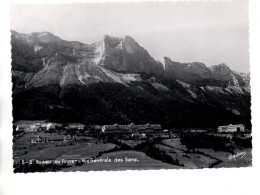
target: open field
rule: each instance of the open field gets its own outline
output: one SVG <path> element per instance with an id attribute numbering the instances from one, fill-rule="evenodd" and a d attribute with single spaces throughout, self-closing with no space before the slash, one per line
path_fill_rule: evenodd
<path id="1" fill-rule="evenodd" d="M 73 150 L 70 150 L 65 154 L 56 159 L 64 159 L 69 158 L 69 156 L 77 155 L 81 157 L 79 158 L 89 158 L 97 156 L 100 153 L 98 152 L 106 151 L 110 150 L 116 147 L 116 145 L 111 143 L 106 143 L 106 144 L 91 142 L 93 143 L 84 144 L 80 145 L 83 147 L 79 147 Z"/>
<path id="2" fill-rule="evenodd" d="M 26 133 L 22 133 L 14 137 L 14 143 L 20 142 L 19 143 L 23 143 L 23 145 L 29 145 L 30 143 L 30 139 L 32 139 L 38 136 L 43 137 L 47 139 L 63 139 L 64 137 L 65 136 L 57 133 L 56 133 L 36 132 L 30 132 Z M 18 144 L 20 145 L 22 144 Z"/>
<path id="3" fill-rule="evenodd" d="M 213 149 L 197 148 L 193 149 L 195 150 L 189 150 L 184 146 L 180 143 L 180 138 L 176 138 L 172 139 L 167 139 L 162 141 L 163 145 L 156 145 L 161 151 L 165 151 L 168 154 L 174 159 L 178 159 L 179 162 L 184 165 L 185 168 L 199 168 L 208 167 L 213 164 L 216 163 L 213 167 L 217 168 L 224 167 L 246 167 L 251 165 L 252 161 L 252 155 L 251 148 L 239 149 L 235 149 L 234 152 L 235 154 L 239 153 L 246 152 L 246 155 L 241 158 L 231 159 L 229 159 L 229 156 L 232 155 L 230 152 L 220 151 L 214 151 Z"/>
<path id="4" fill-rule="evenodd" d="M 115 145 L 110 143 L 106 144 L 85 143 L 81 143 L 79 144 L 63 146 L 54 146 L 54 145 L 46 147 L 43 148 L 39 147 L 30 148 L 30 150 L 25 150 L 28 152 L 24 153 L 23 149 L 20 153 L 16 151 L 16 155 L 20 158 L 15 160 L 17 160 L 21 159 L 28 160 L 33 159 L 42 160 L 46 160 L 65 159 L 65 156 L 73 155 L 77 155 L 81 157 L 82 158 L 88 158 L 92 157 L 97 156 L 100 151 L 104 151 L 109 150 L 115 147 Z"/>
<path id="5" fill-rule="evenodd" d="M 186 147 L 180 143 L 180 138 L 174 138 L 172 139 L 167 139 L 162 141 L 162 143 L 164 143 L 166 145 L 173 147 L 177 149 L 184 150 L 186 150 Z"/>
<path id="6" fill-rule="evenodd" d="M 131 147 L 133 147 L 139 144 L 145 142 L 142 140 L 118 140 L 125 144 Z"/>
<path id="7" fill-rule="evenodd" d="M 134 170 L 157 169 L 185 169 L 230 167 L 244 167 L 251 166 L 252 157 L 251 148 L 236 147 L 231 151 L 220 151 L 211 149 L 204 146 L 200 147 L 196 145 L 189 147 L 181 144 L 180 138 L 164 139 L 166 138 L 157 138 L 146 140 L 141 140 L 117 138 L 109 139 L 104 142 L 106 137 L 93 138 L 89 135 L 87 136 L 83 134 L 80 135 L 68 136 L 68 131 L 56 131 L 52 133 L 48 132 L 22 132 L 15 134 L 13 148 L 14 161 L 16 164 L 17 172 L 25 171 L 30 172 L 49 170 L 43 166 L 36 169 L 32 167 L 28 167 L 24 169 L 21 160 L 28 162 L 33 159 L 43 161 L 61 162 L 63 160 L 75 160 L 75 162 L 69 162 L 55 168 L 49 168 L 50 171 L 79 171 L 102 170 Z M 241 157 L 230 159 L 230 155 L 233 150 L 233 155 L 245 152 L 245 156 Z M 217 142 L 221 145 L 231 141 L 229 138 L 226 142 Z M 111 162 L 102 161 L 102 159 L 110 159 Z M 39 142 L 30 142 L 39 138 Z M 234 141 L 232 144 L 236 146 Z M 128 145 L 128 147 L 120 143 Z M 196 140 L 201 141 L 201 139 L 196 139 Z M 99 162 L 100 158 L 102 162 Z M 206 140 L 205 137 L 201 136 Z"/>
<path id="8" fill-rule="evenodd" d="M 178 166 L 177 166 L 161 162 L 162 161 L 155 160 L 151 158 L 144 154 L 144 153 L 131 150 L 126 150 L 128 151 L 121 151 L 113 152 L 101 155 L 98 159 L 103 158 L 103 159 L 108 158 L 112 159 L 110 163 L 92 163 L 84 164 L 80 166 L 76 166 L 62 169 L 62 171 L 81 171 L 102 170 L 137 170 L 158 169 L 178 169 L 183 168 Z M 132 159 L 136 159 L 139 161 L 135 162 L 127 162 L 126 163 L 125 158 Z M 115 162 L 114 160 L 118 158 L 123 160 L 123 162 Z"/>
<path id="9" fill-rule="evenodd" d="M 184 165 L 184 168 L 202 168 L 209 167 L 209 165 L 215 162 L 216 162 L 216 160 L 207 156 L 200 154 L 195 153 L 191 153 L 186 150 L 185 151 L 181 150 L 158 144 L 154 146 L 158 147 L 161 150 L 159 151 L 164 151 L 168 154 L 174 159 L 177 159 L 180 163 Z"/>

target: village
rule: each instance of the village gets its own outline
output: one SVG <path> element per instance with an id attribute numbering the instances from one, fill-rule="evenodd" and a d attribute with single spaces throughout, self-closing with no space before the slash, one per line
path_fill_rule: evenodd
<path id="1" fill-rule="evenodd" d="M 63 124 L 46 121 L 17 121 L 14 125 L 13 155 L 14 161 L 14 168 L 19 172 L 33 171 L 31 165 L 24 169 L 24 165 L 29 162 L 49 161 L 52 162 L 58 161 L 67 162 L 74 162 L 51 166 L 58 170 L 68 171 L 79 168 L 85 170 L 101 170 L 106 169 L 106 166 L 82 165 L 82 162 L 92 159 L 115 157 L 121 159 L 125 158 L 136 159 L 136 165 L 131 164 L 130 169 L 145 169 L 153 163 L 152 168 L 206 168 L 226 166 L 230 167 L 243 165 L 248 166 L 251 155 L 251 132 L 242 124 L 220 126 L 215 129 L 165 129 L 159 124 L 139 124 L 131 123 L 127 125 L 114 124 L 112 125 L 86 125 L 79 123 L 71 123 Z M 242 160 L 238 162 L 228 160 L 228 156 L 233 154 L 239 151 L 247 151 L 247 155 Z M 50 165 L 38 165 L 43 169 L 50 168 Z M 120 166 L 110 163 L 112 168 L 120 168 Z M 39 166 L 36 170 L 39 170 Z"/>

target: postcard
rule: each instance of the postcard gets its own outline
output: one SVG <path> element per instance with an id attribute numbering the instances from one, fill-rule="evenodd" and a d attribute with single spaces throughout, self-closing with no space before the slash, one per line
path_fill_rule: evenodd
<path id="1" fill-rule="evenodd" d="M 252 149 L 251 98 L 249 52 L 249 34 L 248 1 L 185 1 L 179 2 L 100 3 L 26 4 L 11 4 L 11 58 L 13 121 L 13 173 L 52 172 L 138 170 L 236 168 L 252 166 Z"/>

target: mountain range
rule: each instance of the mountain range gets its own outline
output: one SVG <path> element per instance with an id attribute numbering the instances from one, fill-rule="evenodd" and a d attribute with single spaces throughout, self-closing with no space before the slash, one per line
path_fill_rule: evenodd
<path id="1" fill-rule="evenodd" d="M 63 40 L 49 32 L 37 32 L 29 34 L 22 34 L 11 30 L 12 60 L 13 102 L 13 114 L 14 120 L 28 120 L 43 119 L 58 122 L 82 122 L 86 124 L 112 124 L 117 123 L 126 124 L 133 122 L 138 124 L 151 123 L 160 123 L 166 128 L 211 128 L 230 123 L 242 123 L 251 129 L 251 110 L 250 79 L 249 74 L 233 72 L 225 63 L 208 67 L 200 62 L 184 63 L 176 62 L 165 56 L 163 62 L 157 61 L 141 46 L 130 36 L 120 37 L 104 36 L 101 41 L 91 44 L 84 44 L 80 42 Z"/>

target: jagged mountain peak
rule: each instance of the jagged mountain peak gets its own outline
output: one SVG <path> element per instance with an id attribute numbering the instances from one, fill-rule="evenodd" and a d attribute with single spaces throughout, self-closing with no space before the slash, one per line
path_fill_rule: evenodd
<path id="1" fill-rule="evenodd" d="M 51 33 L 46 31 L 42 32 L 33 32 L 29 34 L 25 34 L 19 33 L 13 30 L 11 30 L 11 34 L 17 39 L 21 39 L 25 41 L 26 41 L 31 44 L 34 43 L 42 43 L 59 42 L 63 40 Z"/>
<path id="2" fill-rule="evenodd" d="M 203 68 L 207 67 L 204 63 L 200 62 L 194 62 L 186 63 L 182 63 L 175 61 L 171 60 L 171 58 L 169 57 L 164 57 L 164 63 L 168 63 L 169 65 L 169 63 L 173 65 L 179 65 L 185 67 L 185 66 L 190 67 L 196 67 L 200 68 L 198 67 L 203 67 Z"/>
<path id="3" fill-rule="evenodd" d="M 191 62 L 193 63 L 188 63 L 188 66 L 191 66 L 203 68 L 207 68 L 207 67 L 204 63 L 200 62 Z"/>
<path id="4" fill-rule="evenodd" d="M 125 38 L 120 37 L 116 37 L 108 35 L 104 35 L 103 38 L 103 40 L 102 40 L 105 46 L 110 48 L 114 48 L 118 46 L 120 47 L 118 48 L 122 48 L 122 43 L 124 39 Z"/>
<path id="5" fill-rule="evenodd" d="M 106 41 L 116 40 L 118 41 L 122 41 L 125 39 L 122 37 L 107 35 L 107 34 L 103 36 L 103 40 Z"/>
<path id="6" fill-rule="evenodd" d="M 127 41 L 131 41 L 137 43 L 134 38 L 129 35 L 127 35 L 123 38 Z"/>
<path id="7" fill-rule="evenodd" d="M 56 36 L 53 34 L 49 32 L 48 32 L 44 31 L 46 32 L 34 32 L 30 34 L 39 40 L 39 41 L 46 42 L 50 42 L 61 41 L 61 39 L 57 36 Z"/>
<path id="8" fill-rule="evenodd" d="M 128 35 L 120 36 L 115 36 L 107 34 L 105 34 L 104 36 L 103 34 L 103 39 L 116 39 L 125 40 L 126 39 L 135 41 L 135 40 L 132 36 Z"/>
<path id="9" fill-rule="evenodd" d="M 54 35 L 54 34 L 47 31 L 43 31 L 41 32 L 32 32 L 31 35 L 40 37 L 41 36 L 53 36 L 58 37 Z"/>
<path id="10" fill-rule="evenodd" d="M 127 51 L 128 48 L 128 52 L 129 51 L 133 49 L 136 49 L 141 50 L 139 49 L 146 50 L 140 46 L 135 40 L 135 39 L 128 35 L 127 35 L 123 37 L 120 36 L 118 37 L 108 35 L 104 35 L 103 38 L 103 40 L 104 44 L 110 47 L 117 47 L 120 43 L 120 47 L 122 50 L 123 44 Z"/>
<path id="11" fill-rule="evenodd" d="M 232 71 L 225 63 L 221 63 L 221 64 L 211 66 L 210 69 L 213 70 L 220 71 L 224 71 L 231 72 Z"/>
<path id="12" fill-rule="evenodd" d="M 202 85 L 205 85 L 206 83 L 210 83 L 210 85 L 217 86 L 225 86 L 229 85 L 236 86 L 248 86 L 248 79 L 244 76 L 233 71 L 224 63 L 208 67 L 203 63 L 199 62 L 186 63 L 182 63 L 173 61 L 168 57 L 165 57 L 164 60 L 166 73 L 168 77 L 174 78 L 184 82 Z"/>

